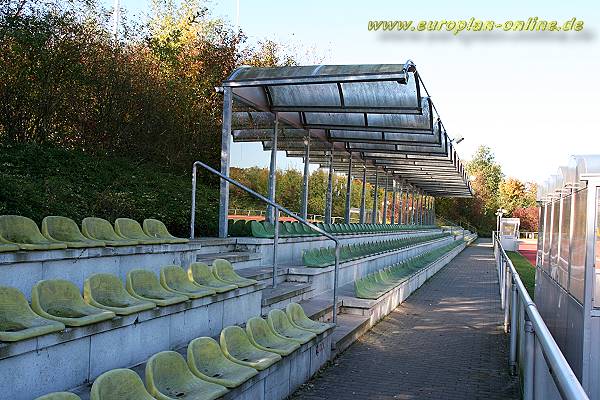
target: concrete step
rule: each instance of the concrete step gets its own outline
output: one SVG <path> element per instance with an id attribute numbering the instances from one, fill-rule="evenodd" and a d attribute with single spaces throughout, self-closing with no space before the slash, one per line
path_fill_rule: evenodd
<path id="1" fill-rule="evenodd" d="M 309 284 L 288 282 L 283 282 L 275 288 L 269 288 L 263 289 L 262 294 L 263 294 L 262 303 L 263 307 L 267 306 L 287 300 L 301 295 L 311 290 L 311 285 Z"/>
<path id="2" fill-rule="evenodd" d="M 270 266 L 258 266 L 239 269 L 235 271 L 240 275 L 247 278 L 254 279 L 269 286 L 272 286 L 273 268 Z M 281 283 L 286 281 L 287 275 L 287 268 L 279 268 L 277 272 L 277 283 Z"/>
<path id="3" fill-rule="evenodd" d="M 196 256 L 196 260 L 210 264 L 213 261 L 218 258 L 225 259 L 232 263 L 238 263 L 253 260 L 260 260 L 261 257 L 260 254 L 253 252 L 235 251 L 230 252 L 211 253 L 203 254 L 199 254 Z"/>
<path id="4" fill-rule="evenodd" d="M 307 316 L 312 319 L 327 322 L 331 322 L 333 315 L 333 294 L 331 290 L 305 300 L 300 301 L 299 303 L 303 308 Z M 342 300 L 338 297 L 338 315 L 342 305 Z"/>
<path id="5" fill-rule="evenodd" d="M 366 316 L 353 315 L 349 314 L 339 314 L 337 317 L 337 325 L 332 334 L 332 352 L 333 350 L 332 358 L 338 355 L 348 348 L 351 344 L 370 329 L 369 323 L 370 317 Z"/>

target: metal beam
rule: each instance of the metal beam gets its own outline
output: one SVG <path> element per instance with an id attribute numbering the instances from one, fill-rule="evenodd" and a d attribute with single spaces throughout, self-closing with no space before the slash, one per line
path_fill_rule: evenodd
<path id="1" fill-rule="evenodd" d="M 310 136 L 305 137 L 305 150 L 304 163 L 303 186 L 302 198 L 301 209 L 301 218 L 307 219 L 308 200 L 309 190 L 309 176 L 310 154 Z"/>
<path id="2" fill-rule="evenodd" d="M 230 158 L 231 126 L 232 108 L 233 104 L 232 97 L 232 88 L 224 88 L 223 91 L 224 96 L 223 103 L 223 119 L 221 145 L 221 173 L 226 176 L 229 176 Z M 228 223 L 229 191 L 229 184 L 226 180 L 220 179 L 220 186 L 219 220 L 219 238 L 226 238 L 228 235 Z"/>
<path id="3" fill-rule="evenodd" d="M 352 174 L 352 155 L 350 152 L 350 158 L 349 158 L 347 175 L 346 196 L 345 219 L 345 223 L 350 223 L 350 219 L 351 199 Z"/>

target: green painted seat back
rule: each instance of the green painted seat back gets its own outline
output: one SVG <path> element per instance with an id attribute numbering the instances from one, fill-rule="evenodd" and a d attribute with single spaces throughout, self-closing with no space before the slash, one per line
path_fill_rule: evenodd
<path id="1" fill-rule="evenodd" d="M 182 267 L 175 265 L 171 265 L 161 268 L 160 275 L 160 281 L 163 286 L 170 289 L 181 292 L 201 292 L 204 288 L 199 286 L 190 280 L 186 271 Z"/>
<path id="2" fill-rule="evenodd" d="M 291 339 L 299 340 L 301 343 L 305 343 L 316 336 L 312 333 L 301 330 L 292 325 L 288 317 L 285 312 L 279 309 L 272 309 L 268 315 L 268 324 L 271 329 L 278 334 Z"/>
<path id="3" fill-rule="evenodd" d="M 223 352 L 228 358 L 233 358 L 237 362 L 261 370 L 267 368 L 274 363 L 281 359 L 280 355 L 270 352 L 264 351 L 258 348 L 251 343 L 245 331 L 240 326 L 230 326 L 223 329 L 220 336 L 220 345 Z"/>
<path id="4" fill-rule="evenodd" d="M 32 305 L 36 312 L 39 306 L 45 312 L 52 315 L 64 318 L 79 318 L 102 311 L 85 303 L 78 288 L 72 282 L 64 280 L 42 280 L 37 283 L 32 290 Z"/>
<path id="5" fill-rule="evenodd" d="M 153 239 L 144 232 L 140 224 L 136 221 L 132 219 L 126 218 L 117 218 L 115 221 L 115 233 L 128 239 L 135 239 L 146 240 Z"/>
<path id="6" fill-rule="evenodd" d="M 89 302 L 92 300 L 105 306 L 120 308 L 125 307 L 129 307 L 138 305 L 146 303 L 131 296 L 125 289 L 122 282 L 117 276 L 110 274 L 96 274 L 87 278 L 84 284 L 84 298 Z"/>
<path id="7" fill-rule="evenodd" d="M 159 393 L 174 399 L 180 398 L 199 399 L 214 399 L 226 393 L 227 389 L 222 386 L 203 381 L 195 376 L 190 370 L 183 356 L 176 352 L 172 351 L 163 351 L 152 356 L 147 362 L 145 370 L 146 384 L 149 392 L 156 397 Z"/>
<path id="8" fill-rule="evenodd" d="M 223 385 L 230 388 L 238 386 L 245 381 L 258 373 L 255 369 L 235 363 L 225 357 L 219 344 L 213 339 L 209 337 L 201 337 L 193 340 L 188 344 L 187 351 L 187 356 L 188 366 L 195 375 L 207 381 Z"/>
<path id="9" fill-rule="evenodd" d="M 138 269 L 129 271 L 127 275 L 127 279 L 128 289 L 132 290 L 140 296 L 149 298 L 164 299 L 171 298 L 173 294 L 162 287 L 157 277 L 152 271 Z"/>
<path id="10" fill-rule="evenodd" d="M 331 325 L 317 321 L 314 321 L 307 317 L 304 311 L 300 305 L 292 302 L 286 306 L 286 313 L 292 323 L 300 328 L 309 330 L 315 333 L 321 333 L 327 330 Z"/>
<path id="11" fill-rule="evenodd" d="M 261 238 L 265 238 L 272 237 L 265 229 L 262 223 L 261 223 L 257 221 L 250 221 L 250 225 L 252 234 L 252 236 Z"/>
<path id="12" fill-rule="evenodd" d="M 122 241 L 126 240 L 115 232 L 110 222 L 104 219 L 95 217 L 85 217 L 82 222 L 82 231 L 84 235 L 90 238 L 99 240 L 116 241 Z"/>
<path id="13" fill-rule="evenodd" d="M 45 236 L 58 241 L 71 242 L 90 241 L 80 231 L 76 222 L 69 218 L 61 216 L 47 216 L 42 221 L 42 232 Z"/>
<path id="14" fill-rule="evenodd" d="M 255 281 L 240 276 L 234 271 L 233 267 L 230 262 L 224 259 L 215 259 L 213 262 L 213 269 L 216 276 L 228 282 L 250 283 Z"/>
<path id="15" fill-rule="evenodd" d="M 36 328 L 55 325 L 57 326 L 56 330 L 64 329 L 64 325 L 56 322 L 45 319 L 36 314 L 31 308 L 24 295 L 18 289 L 11 287 L 0 286 L 0 332 L 14 333 L 31 328 Z"/>
<path id="16" fill-rule="evenodd" d="M 210 267 L 206 263 L 200 262 L 195 262 L 190 264 L 187 273 L 190 280 L 202 285 L 220 287 L 231 287 L 231 289 L 235 289 L 238 286 L 231 284 L 227 284 L 223 282 L 218 280 L 213 274 Z"/>
<path id="17" fill-rule="evenodd" d="M 92 386 L 90 396 L 90 400 L 155 400 L 147 391 L 139 375 L 130 369 L 115 369 L 104 373 L 95 380 Z"/>
<path id="18" fill-rule="evenodd" d="M 29 218 L 16 215 L 2 215 L 0 218 L 0 237 L 11 242 L 20 243 L 43 243 L 48 241 L 41 233 L 36 223 Z"/>
<path id="19" fill-rule="evenodd" d="M 177 239 L 183 241 L 189 241 L 186 239 L 176 237 L 169 232 L 166 226 L 162 221 L 155 219 L 150 219 L 143 220 L 143 229 L 144 233 L 153 238 L 168 239 Z"/>
<path id="20" fill-rule="evenodd" d="M 79 396 L 69 392 L 55 392 L 57 393 L 51 393 L 37 398 L 34 400 L 82 400 Z M 142 399 L 140 400 L 144 400 L 146 399 Z M 119 399 L 114 399 L 117 400 Z"/>
<path id="21" fill-rule="evenodd" d="M 274 333 L 271 329 L 266 321 L 260 317 L 252 317 L 246 323 L 246 332 L 251 343 L 263 350 L 273 352 L 282 355 L 289 355 L 301 345 L 295 341 L 290 340 Z"/>

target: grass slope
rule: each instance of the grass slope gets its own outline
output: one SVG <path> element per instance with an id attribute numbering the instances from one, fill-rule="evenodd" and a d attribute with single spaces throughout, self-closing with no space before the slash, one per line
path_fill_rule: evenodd
<path id="1" fill-rule="evenodd" d="M 531 298 L 534 299 L 535 281 L 535 267 L 524 256 L 517 252 L 508 251 L 506 252 L 508 256 L 511 260 Z"/>
<path id="2" fill-rule="evenodd" d="M 146 218 L 156 218 L 162 220 L 173 233 L 184 237 L 189 235 L 191 177 L 189 172 L 175 173 L 156 165 L 137 163 L 123 158 L 91 156 L 86 153 L 30 144 L 9 145 L 0 143 L 0 214 L 15 214 L 30 217 L 38 223 L 47 215 L 61 215 L 69 217 L 79 223 L 86 216 L 96 216 L 112 221 L 119 217 L 127 217 L 141 221 Z M 218 195 L 218 181 L 210 182 L 210 187 L 199 177 L 197 197 L 197 235 L 207 236 L 217 233 Z"/>

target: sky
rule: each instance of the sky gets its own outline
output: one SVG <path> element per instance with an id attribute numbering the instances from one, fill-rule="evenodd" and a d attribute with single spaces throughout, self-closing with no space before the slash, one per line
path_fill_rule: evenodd
<path id="1" fill-rule="evenodd" d="M 323 0 L 288 1 L 284 0 L 239 0 L 239 21 L 236 15 L 236 0 L 214 0 L 207 3 L 214 15 L 239 26 L 252 41 L 271 39 L 307 50 L 314 49 L 314 56 L 301 56 L 301 62 L 311 64 L 322 58 L 322 64 L 358 64 L 403 63 L 409 58 L 415 63 L 451 137 L 465 137 L 456 147 L 460 157 L 467 161 L 479 145 L 490 146 L 506 175 L 526 181 L 543 182 L 574 154 L 600 154 L 600 137 L 596 119 L 600 111 L 598 97 L 600 90 L 599 6 L 596 1 L 554 1 L 507 0 L 500 2 L 431 0 L 426 2 Z M 457 35 L 447 32 L 371 32 L 367 30 L 368 20 L 467 20 L 472 17 L 483 20 L 526 20 L 531 17 L 562 22 L 574 17 L 585 22 L 581 32 L 462 32 Z M 268 166 L 269 156 L 260 145 L 243 143 L 232 147 L 232 165 L 246 167 L 254 165 Z M 122 6 L 130 12 L 144 12 L 150 9 L 150 0 L 120 0 Z M 280 152 L 277 165 L 283 168 L 301 168 L 299 160 L 288 159 Z"/>

